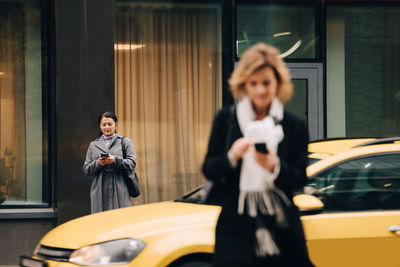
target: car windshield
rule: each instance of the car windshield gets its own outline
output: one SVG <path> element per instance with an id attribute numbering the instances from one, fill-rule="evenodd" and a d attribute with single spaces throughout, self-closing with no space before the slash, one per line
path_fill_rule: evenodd
<path id="1" fill-rule="evenodd" d="M 199 186 L 183 196 L 175 200 L 177 202 L 193 203 L 198 204 L 207 204 L 205 203 L 204 202 L 204 198 L 202 195 L 204 194 L 204 190 L 200 190 L 204 187 L 203 186 Z M 312 153 L 308 155 L 307 162 L 307 166 L 319 161 L 324 158 L 328 156 L 329 155 Z M 304 193 L 304 191 L 300 189 L 301 193 Z"/>
<path id="2" fill-rule="evenodd" d="M 201 192 L 202 186 L 200 186 L 180 198 L 179 198 L 174 201 L 179 202 L 191 203 L 200 204 L 204 204 L 201 196 Z"/>
<path id="3" fill-rule="evenodd" d="M 328 158 L 332 156 L 332 154 L 321 152 L 309 152 L 307 156 L 307 166 L 308 166 L 315 163 L 316 162 L 320 161 L 320 160 Z"/>
<path id="4" fill-rule="evenodd" d="M 312 158 L 308 157 L 307 166 L 311 165 L 316 162 L 320 161 L 322 159 L 316 158 Z"/>
<path id="5" fill-rule="evenodd" d="M 183 196 L 182 197 L 175 200 L 177 202 L 193 203 L 198 204 L 205 204 L 202 195 L 203 192 L 204 194 L 204 189 L 203 191 L 201 190 L 203 186 L 199 186 Z M 308 166 L 322 159 L 320 158 L 308 157 L 307 166 Z"/>

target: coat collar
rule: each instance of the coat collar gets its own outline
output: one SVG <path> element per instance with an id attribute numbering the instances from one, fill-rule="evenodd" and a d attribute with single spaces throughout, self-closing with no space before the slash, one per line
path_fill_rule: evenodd
<path id="1" fill-rule="evenodd" d="M 116 140 L 122 138 L 122 137 L 123 136 L 118 133 L 116 133 L 111 140 L 109 144 L 109 146 L 107 146 L 104 140 L 103 136 L 101 136 L 95 140 L 95 146 L 101 150 L 105 152 L 108 152 L 113 145 L 114 145 L 115 141 Z"/>
<path id="2" fill-rule="evenodd" d="M 117 139 L 122 139 L 122 136 L 118 133 L 116 133 L 111 140 L 109 144 L 108 148 L 111 148 L 114 144 Z"/>

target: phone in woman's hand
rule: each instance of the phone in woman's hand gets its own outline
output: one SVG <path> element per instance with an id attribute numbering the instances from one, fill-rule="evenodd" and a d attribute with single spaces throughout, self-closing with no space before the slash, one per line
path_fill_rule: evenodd
<path id="1" fill-rule="evenodd" d="M 268 152 L 267 146 L 266 143 L 255 143 L 255 147 L 256 151 L 261 152 L 259 153 L 267 154 Z"/>
<path id="2" fill-rule="evenodd" d="M 105 158 L 109 157 L 109 154 L 103 153 L 101 153 L 101 158 Z"/>

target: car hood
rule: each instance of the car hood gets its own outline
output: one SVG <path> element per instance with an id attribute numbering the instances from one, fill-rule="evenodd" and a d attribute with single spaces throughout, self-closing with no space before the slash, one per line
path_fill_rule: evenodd
<path id="1" fill-rule="evenodd" d="M 179 231 L 185 228 L 198 228 L 200 225 L 213 227 L 220 212 L 220 207 L 216 206 L 185 203 L 184 202 L 162 202 L 108 211 L 82 217 L 65 223 L 55 228 L 46 234 L 42 239 L 40 243 L 45 246 L 74 249 L 93 244 L 121 238 L 136 238 L 144 240 L 152 236 L 168 232 Z"/>

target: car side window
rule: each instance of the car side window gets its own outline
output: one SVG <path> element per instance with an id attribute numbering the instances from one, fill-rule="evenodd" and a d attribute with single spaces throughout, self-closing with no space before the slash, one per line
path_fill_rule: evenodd
<path id="1" fill-rule="evenodd" d="M 400 154 L 382 154 L 354 159 L 335 166 L 321 173 L 316 175 L 310 179 L 304 191 L 312 194 L 321 199 L 325 206 L 323 210 L 332 211 L 342 211 L 394 209 L 400 209 Z"/>

